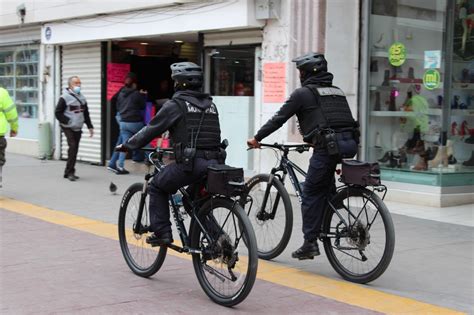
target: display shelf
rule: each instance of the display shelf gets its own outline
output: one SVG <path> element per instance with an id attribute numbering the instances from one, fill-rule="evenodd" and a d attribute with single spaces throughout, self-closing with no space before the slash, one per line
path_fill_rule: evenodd
<path id="1" fill-rule="evenodd" d="M 371 111 L 371 116 L 378 117 L 409 117 L 414 116 L 417 114 L 415 112 L 411 111 Z M 436 116 L 441 116 L 443 110 L 439 109 L 429 109 L 427 114 L 429 115 Z"/>
<path id="2" fill-rule="evenodd" d="M 38 77 L 37 73 L 36 75 L 21 75 L 15 76 L 19 79 L 23 79 L 32 78 L 36 78 Z"/>
<path id="3" fill-rule="evenodd" d="M 3 75 L 1 76 L 0 77 L 1 78 L 5 78 L 12 79 L 15 77 L 11 75 Z"/>
<path id="4" fill-rule="evenodd" d="M 452 85 L 453 89 L 462 90 L 474 90 L 474 83 L 453 83 Z"/>
<path id="5" fill-rule="evenodd" d="M 0 63 L 0 67 L 1 66 L 13 65 L 15 63 L 13 62 L 7 62 L 5 63 Z"/>
<path id="6" fill-rule="evenodd" d="M 16 62 L 17 65 L 25 65 L 32 64 L 36 64 L 39 62 L 37 61 L 24 61 L 20 62 Z"/>
<path id="7" fill-rule="evenodd" d="M 393 89 L 391 88 L 398 87 L 409 87 L 413 85 L 420 84 L 422 84 L 417 82 L 408 83 L 400 82 L 397 80 L 390 80 L 390 85 L 386 86 L 378 85 L 380 86 L 374 85 L 370 86 L 369 89 L 371 91 L 389 91 Z M 441 82 L 440 85 L 442 84 Z"/>
<path id="8" fill-rule="evenodd" d="M 36 103 L 27 102 L 21 103 L 23 102 L 17 102 L 17 105 L 20 106 L 38 106 L 38 105 L 37 101 Z"/>
<path id="9" fill-rule="evenodd" d="M 451 116 L 474 116 L 474 109 L 464 109 L 466 110 L 458 109 L 451 109 Z"/>
<path id="10" fill-rule="evenodd" d="M 38 90 L 38 88 L 30 88 L 26 89 L 23 88 L 19 89 L 14 89 L 18 92 L 37 92 Z"/>
<path id="11" fill-rule="evenodd" d="M 387 58 L 389 57 L 389 53 L 386 51 L 382 50 L 378 51 L 379 50 L 373 50 L 371 54 L 371 57 Z M 406 57 L 406 59 L 411 60 L 424 60 L 424 56 L 423 55 L 413 54 L 407 54 Z"/>

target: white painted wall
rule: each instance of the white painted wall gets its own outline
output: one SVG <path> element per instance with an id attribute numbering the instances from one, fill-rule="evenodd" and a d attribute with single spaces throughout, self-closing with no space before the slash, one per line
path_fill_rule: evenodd
<path id="1" fill-rule="evenodd" d="M 23 3 L 26 8 L 25 24 L 36 23 L 97 15 L 98 14 L 124 12 L 151 8 L 166 7 L 166 6 L 200 2 L 205 4 L 213 1 L 182 0 L 178 1 L 164 0 L 136 0 L 132 1 L 100 0 L 2 0 L 0 3 L 0 27 L 4 27 L 18 25 L 20 20 L 17 14 L 17 7 Z"/>
<path id="2" fill-rule="evenodd" d="M 161 35 L 180 34 L 189 34 L 201 31 L 242 29 L 260 27 L 262 22 L 255 20 L 253 0 L 242 0 L 232 1 L 228 0 L 223 2 L 201 3 L 158 9 L 152 11 L 146 10 L 135 12 L 124 13 L 108 16 L 102 16 L 77 20 L 67 20 L 43 24 L 42 43 L 55 44 L 75 43 L 101 40 L 151 36 L 156 37 Z M 48 30 L 50 37 L 46 36 Z"/>
<path id="3" fill-rule="evenodd" d="M 278 19 L 267 20 L 263 33 L 262 53 L 260 62 L 263 72 L 263 64 L 267 62 L 286 62 L 286 83 L 287 89 L 286 94 L 287 98 L 291 92 L 289 89 L 289 68 L 291 64 L 289 56 L 290 36 L 290 1 L 281 1 L 281 6 L 280 15 Z M 262 85 L 261 98 L 262 102 L 256 104 L 255 122 L 254 126 L 255 132 L 269 119 L 273 116 L 276 111 L 281 107 L 283 103 L 263 103 L 263 83 Z M 275 156 L 271 150 L 255 150 L 254 165 L 258 168 L 257 173 L 264 172 L 269 172 L 276 162 Z M 277 131 L 262 141 L 266 143 L 283 142 L 287 141 L 287 133 L 288 124 L 285 124 Z"/>
<path id="4" fill-rule="evenodd" d="M 353 114 L 357 117 L 358 109 L 358 86 L 359 64 L 359 0 L 327 0 L 326 5 L 326 18 L 325 55 L 328 61 L 329 69 L 335 76 L 334 84 L 342 88 L 346 95 Z M 291 94 L 293 84 L 289 80 L 299 80 L 293 75 L 294 65 L 290 60 L 290 18 L 290 1 L 282 1 L 281 14 L 280 19 L 268 21 L 264 29 L 264 38 L 262 46 L 262 62 L 270 61 L 287 62 L 287 97 Z M 279 109 L 282 104 L 263 104 L 257 106 L 255 118 L 255 132 Z M 270 150 L 258 150 L 261 152 L 255 156 L 255 164 L 258 168 L 256 172 L 268 172 L 276 163 L 275 155 Z M 288 141 L 288 123 L 263 141 L 268 143 Z M 303 168 L 307 170 L 310 153 L 292 154 L 291 159 Z M 313 46 L 308 43 L 308 47 Z M 315 38 L 311 40 L 319 40 Z"/>
<path id="5" fill-rule="evenodd" d="M 354 116 L 357 117 L 358 109 L 358 87 L 359 65 L 359 44 L 360 16 L 359 4 L 360 0 L 327 0 L 326 39 L 325 55 L 328 62 L 329 71 L 334 74 L 334 80 L 333 84 L 340 87 L 345 93 Z"/>

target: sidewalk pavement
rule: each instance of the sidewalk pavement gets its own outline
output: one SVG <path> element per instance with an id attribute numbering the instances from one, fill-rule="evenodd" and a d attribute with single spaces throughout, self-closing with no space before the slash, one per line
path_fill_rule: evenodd
<path id="1" fill-rule="evenodd" d="M 394 257 L 390 266 L 383 276 L 363 288 L 369 288 L 467 312 L 474 313 L 474 266 L 474 230 L 472 205 L 448 208 L 430 208 L 391 202 L 387 204 L 393 215 L 395 225 L 397 241 Z M 143 180 L 143 174 L 134 174 L 119 176 L 106 171 L 105 167 L 77 164 L 77 174 L 82 178 L 76 182 L 70 182 L 62 178 L 65 161 L 41 161 L 28 157 L 10 154 L 4 170 L 4 188 L 0 191 L 5 197 L 96 220 L 116 224 L 121 196 L 128 186 L 135 182 Z M 291 251 L 298 247 L 302 241 L 301 224 L 301 217 L 297 200 L 293 199 L 294 225 L 293 234 L 287 249 L 275 261 L 284 266 L 306 272 L 307 274 L 337 280 L 341 280 L 323 255 L 313 261 L 296 261 L 290 258 Z M 117 194 L 111 194 L 108 189 L 111 180 L 118 186 Z M 2 237 L 4 229 L 5 225 L 2 225 Z M 112 265 L 119 264 L 116 260 Z"/>

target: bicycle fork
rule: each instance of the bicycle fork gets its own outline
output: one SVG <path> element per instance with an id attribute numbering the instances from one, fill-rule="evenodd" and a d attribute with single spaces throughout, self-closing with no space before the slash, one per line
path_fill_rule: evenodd
<path id="1" fill-rule="evenodd" d="M 133 227 L 133 232 L 136 234 L 143 234 L 149 232 L 149 226 L 142 227 L 141 221 L 142 223 L 143 210 L 145 206 L 146 193 L 147 191 L 148 185 L 148 181 L 150 177 L 147 176 L 144 184 L 143 189 L 141 193 L 139 207 L 136 221 Z"/>
<path id="2" fill-rule="evenodd" d="M 264 221 L 270 219 L 274 219 L 278 206 L 280 198 L 280 194 L 276 194 L 275 200 L 273 206 L 272 211 L 269 213 L 265 211 L 266 205 L 269 197 L 272 184 L 272 183 L 276 178 L 278 181 L 278 177 L 276 176 L 272 173 L 269 177 L 263 199 L 261 208 L 257 214 L 257 218 L 260 220 Z M 283 181 L 284 179 L 284 174 L 283 176 Z"/>

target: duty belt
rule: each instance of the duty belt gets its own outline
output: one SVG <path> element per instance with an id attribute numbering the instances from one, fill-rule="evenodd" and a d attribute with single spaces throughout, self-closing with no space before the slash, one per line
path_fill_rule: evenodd
<path id="1" fill-rule="evenodd" d="M 316 134 L 313 138 L 312 144 L 315 146 L 315 149 L 325 149 L 326 147 L 326 145 L 321 136 L 325 133 L 318 133 L 320 134 Z M 336 134 L 336 139 L 347 138 L 354 138 L 354 132 L 352 131 L 345 131 L 341 132 L 335 132 Z"/>
<path id="2" fill-rule="evenodd" d="M 213 150 L 197 150 L 196 153 L 195 157 L 197 158 L 201 158 L 209 160 L 214 159 L 219 159 L 221 154 L 219 151 Z"/>

